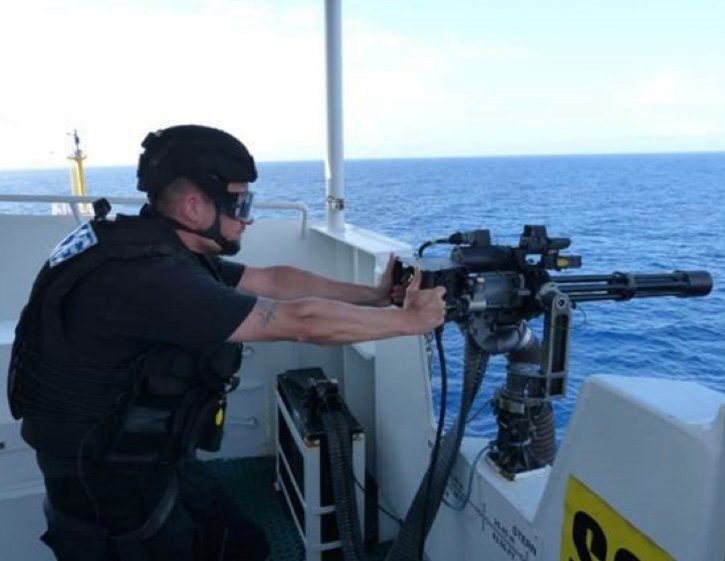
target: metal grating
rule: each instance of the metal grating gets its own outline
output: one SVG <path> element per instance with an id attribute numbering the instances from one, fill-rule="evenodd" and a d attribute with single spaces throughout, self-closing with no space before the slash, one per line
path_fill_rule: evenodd
<path id="1" fill-rule="evenodd" d="M 304 561 L 304 548 L 282 495 L 274 489 L 275 471 L 275 458 L 270 456 L 228 460 L 213 460 L 206 463 L 210 470 L 222 483 L 245 514 L 265 531 L 271 547 L 271 560 L 276 561 Z M 367 545 L 367 561 L 383 561 L 390 544 Z"/>
<path id="2" fill-rule="evenodd" d="M 207 462 L 207 466 L 222 483 L 245 514 L 266 532 L 271 547 L 271 558 L 276 561 L 302 561 L 304 557 L 304 549 L 283 498 L 274 488 L 275 470 L 275 458 L 270 456 L 229 460 L 215 460 Z"/>

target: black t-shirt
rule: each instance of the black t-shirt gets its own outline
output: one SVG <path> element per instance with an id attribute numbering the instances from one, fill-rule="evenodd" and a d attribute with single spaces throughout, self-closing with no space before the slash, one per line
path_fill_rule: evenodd
<path id="1" fill-rule="evenodd" d="M 225 341 L 246 317 L 255 305 L 256 297 L 241 294 L 234 288 L 244 272 L 244 266 L 217 258 L 198 257 L 199 265 L 164 256 L 152 256 L 130 261 L 115 261 L 107 262 L 81 282 L 66 299 L 63 312 L 65 327 L 75 358 L 81 362 L 116 363 L 132 359 L 156 343 L 167 343 L 194 351 L 213 347 Z M 207 267 L 215 268 L 223 282 L 219 282 Z"/>

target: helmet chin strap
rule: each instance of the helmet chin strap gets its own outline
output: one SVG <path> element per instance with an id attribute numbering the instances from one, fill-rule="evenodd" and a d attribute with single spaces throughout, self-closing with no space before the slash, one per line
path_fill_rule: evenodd
<path id="1" fill-rule="evenodd" d="M 220 202 L 214 201 L 216 213 L 214 223 L 206 229 L 196 230 L 189 227 L 176 220 L 161 213 L 147 205 L 142 210 L 142 215 L 160 218 L 174 227 L 174 228 L 186 231 L 214 241 L 220 248 L 219 255 L 233 255 L 239 252 L 241 243 L 237 240 L 229 240 L 221 234 L 221 226 L 220 222 L 221 210 Z"/>

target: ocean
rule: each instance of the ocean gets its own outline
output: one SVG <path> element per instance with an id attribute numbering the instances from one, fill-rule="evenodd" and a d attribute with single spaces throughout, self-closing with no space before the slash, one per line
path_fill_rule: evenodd
<path id="1" fill-rule="evenodd" d="M 545 224 L 551 236 L 572 238 L 569 252 L 583 256 L 579 273 L 644 272 L 668 272 L 678 269 L 706 269 L 712 274 L 715 286 L 709 297 L 692 299 L 664 298 L 583 304 L 574 312 L 567 396 L 555 403 L 559 434 L 569 418 L 579 386 L 588 375 L 603 373 L 696 381 L 725 393 L 725 202 L 725 153 L 691 153 L 683 154 L 360 160 L 345 163 L 346 221 L 408 242 L 415 248 L 428 239 L 446 236 L 453 232 L 489 228 L 495 244 L 516 245 L 524 224 Z M 324 179 L 322 162 L 259 163 L 260 179 L 253 187 L 260 199 L 306 202 L 312 220 L 324 220 Z M 68 171 L 62 170 L 0 171 L 0 193 L 67 194 Z M 92 195 L 136 196 L 134 167 L 87 168 L 88 192 Z M 505 359 L 496 356 L 491 362 L 468 429 L 469 434 L 492 436 L 496 428 L 487 406 L 493 391 L 503 382 Z M 449 421 L 455 414 L 460 393 L 461 339 L 454 325 L 447 324 L 444 337 L 449 376 Z M 17 212 L 21 207 L 0 202 L 0 212 Z M 434 376 L 435 400 L 440 401 L 440 379 Z"/>

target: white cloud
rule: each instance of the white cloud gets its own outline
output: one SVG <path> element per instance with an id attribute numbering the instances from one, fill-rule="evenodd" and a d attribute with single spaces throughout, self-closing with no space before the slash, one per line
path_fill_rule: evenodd
<path id="1" fill-rule="evenodd" d="M 45 146 L 52 144 L 57 152 L 57 143 L 50 138 L 64 138 L 65 132 L 78 127 L 94 163 L 133 162 L 138 153 L 138 144 L 148 130 L 173 123 L 202 122 L 221 126 L 249 140 L 261 158 L 279 153 L 307 151 L 308 158 L 321 153 L 322 41 L 315 16 L 299 10 L 278 18 L 272 10 L 262 9 L 263 4 L 207 2 L 201 11 L 171 12 L 147 12 L 143 9 L 101 11 L 96 4 L 77 10 L 31 4 L 8 15 L 0 26 L 0 50 L 18 54 L 2 68 L 7 80 L 14 84 L 0 91 L 0 120 L 4 125 L 0 134 L 0 165 L 7 167 L 21 161 L 56 160 Z M 314 143 L 317 153 L 307 147 Z"/>
<path id="2" fill-rule="evenodd" d="M 0 95 L 0 168 L 61 164 L 70 147 L 66 133 L 78 127 L 92 165 L 134 162 L 146 131 L 180 122 L 201 122 L 222 127 L 244 139 L 259 159 L 322 158 L 324 147 L 323 15 L 321 2 L 200 0 L 25 0 L 5 6 L 0 24 L 0 49 L 4 54 Z M 577 139 L 645 138 L 660 135 L 720 135 L 725 128 L 725 76 L 718 73 L 723 61 L 719 52 L 691 53 L 678 65 L 659 58 L 620 58 L 634 48 L 621 44 L 613 55 L 602 44 L 560 43 L 549 49 L 547 43 L 525 42 L 525 32 L 517 42 L 472 34 L 459 37 L 453 27 L 442 25 L 435 35 L 414 33 L 406 21 L 393 33 L 386 27 L 347 17 L 344 53 L 346 155 L 353 157 L 411 156 L 564 151 L 578 146 Z"/>
<path id="3" fill-rule="evenodd" d="M 632 83 L 625 86 L 620 91 L 613 94 L 613 100 L 624 106 L 628 106 L 636 108 L 660 106 L 686 106 L 722 104 L 725 94 L 725 77 L 720 73 L 694 71 L 693 69 L 680 67 L 664 67 L 638 78 Z"/>

